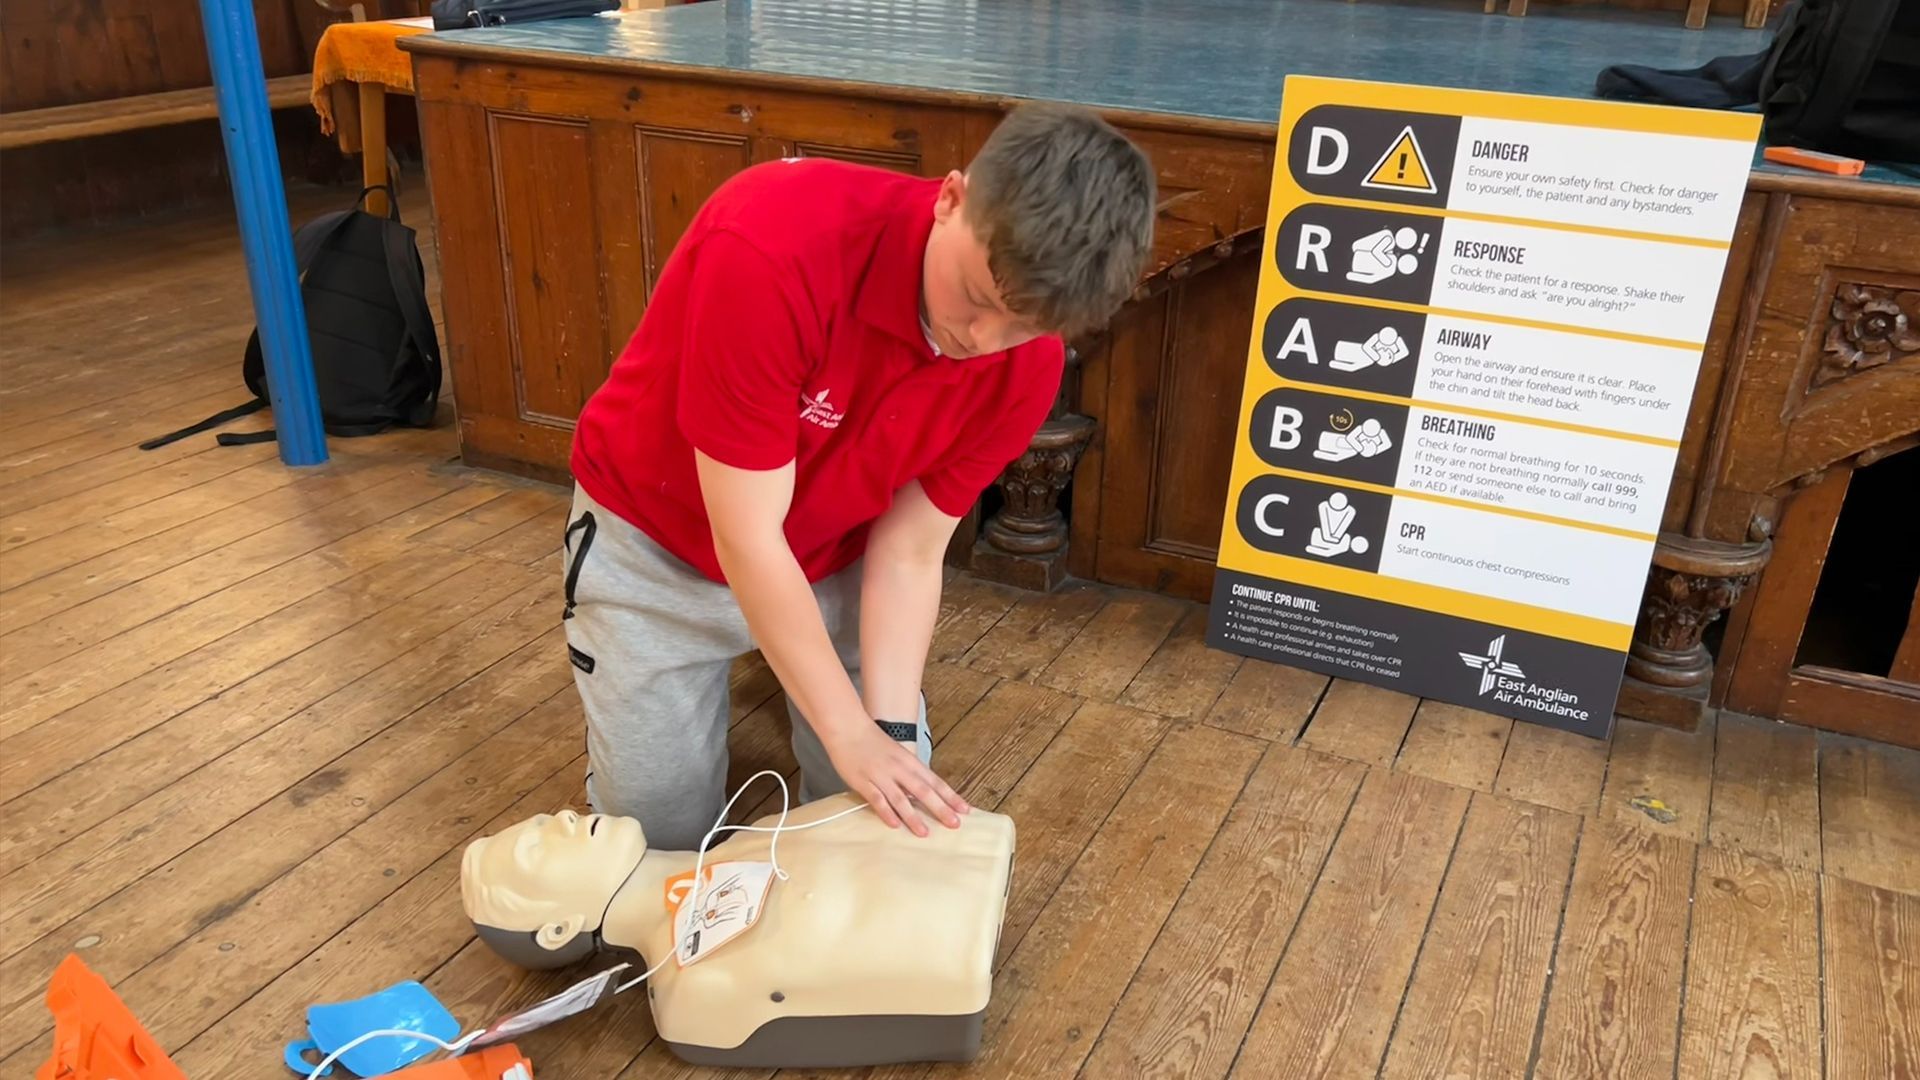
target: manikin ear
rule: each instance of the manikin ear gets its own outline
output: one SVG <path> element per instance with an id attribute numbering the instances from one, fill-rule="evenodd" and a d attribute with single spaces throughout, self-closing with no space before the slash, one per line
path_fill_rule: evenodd
<path id="1" fill-rule="evenodd" d="M 535 940 L 543 949 L 556 950 L 563 947 L 580 933 L 584 926 L 584 916 L 575 914 L 562 921 L 544 924 L 535 934 Z"/>

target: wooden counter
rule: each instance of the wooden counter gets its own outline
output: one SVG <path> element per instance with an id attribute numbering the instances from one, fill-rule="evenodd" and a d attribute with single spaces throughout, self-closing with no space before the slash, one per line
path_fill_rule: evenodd
<path id="1" fill-rule="evenodd" d="M 1097 106 L 1141 144 L 1157 167 L 1162 199 L 1152 263 L 1132 302 L 1102 336 L 1081 342 L 1055 418 L 987 500 L 955 557 L 982 575 L 1047 588 L 1067 574 L 1200 599 L 1209 594 L 1249 332 L 1282 78 L 1289 72 L 1586 97 L 1601 66 L 1622 61 L 1676 69 L 1764 47 L 1766 35 L 1728 25 L 1687 32 L 1663 16 L 1551 9 L 1518 20 L 1459 7 L 1309 0 L 1204 0 L 1179 6 L 1108 0 L 1067 5 L 905 5 L 873 0 L 757 0 L 411 38 L 445 285 L 446 343 L 467 462 L 562 480 L 573 419 L 639 321 L 654 279 L 693 211 L 722 180 L 752 163 L 793 155 L 828 155 L 930 175 L 962 167 L 1014 100 L 1069 99 Z M 1920 356 L 1902 328 L 1920 325 L 1920 187 L 1883 171 L 1841 182 L 1760 166 L 1752 173 L 1671 492 L 1623 712 L 1688 724 L 1706 701 L 1714 672 L 1699 635 L 1762 573 L 1789 495 L 1829 470 L 1903 446 L 1920 428 Z"/>

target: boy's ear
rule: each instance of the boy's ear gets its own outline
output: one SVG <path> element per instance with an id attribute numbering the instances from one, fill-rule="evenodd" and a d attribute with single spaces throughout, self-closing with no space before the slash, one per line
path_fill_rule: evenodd
<path id="1" fill-rule="evenodd" d="M 951 170 L 943 177 L 936 202 L 936 218 L 944 223 L 964 203 L 966 183 L 965 174 L 957 170 Z"/>

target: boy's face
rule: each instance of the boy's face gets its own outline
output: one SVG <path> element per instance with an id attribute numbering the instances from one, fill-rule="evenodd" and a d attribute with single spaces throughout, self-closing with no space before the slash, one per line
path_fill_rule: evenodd
<path id="1" fill-rule="evenodd" d="M 1043 331 L 1007 309 L 990 271 L 987 250 L 966 219 L 965 177 L 954 171 L 945 178 L 936 203 L 935 216 L 923 263 L 922 309 L 939 351 L 951 358 L 968 358 L 1013 348 L 1042 335 Z"/>

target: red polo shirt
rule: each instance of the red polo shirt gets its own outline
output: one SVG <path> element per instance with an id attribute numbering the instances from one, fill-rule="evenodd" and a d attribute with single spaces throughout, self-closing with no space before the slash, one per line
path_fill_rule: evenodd
<path id="1" fill-rule="evenodd" d="M 587 493 L 714 581 L 723 581 L 698 483 L 693 450 L 742 469 L 768 470 L 796 460 L 795 494 L 785 522 L 786 538 L 810 581 L 847 567 L 863 553 L 868 525 L 888 508 L 897 489 L 917 478 L 936 507 L 958 517 L 1028 444 L 1056 396 L 1063 368 L 1063 343 L 1051 336 L 999 354 L 956 360 L 936 354 L 918 319 L 923 257 L 939 182 L 821 158 L 757 165 L 730 178 L 698 211 L 661 273 L 639 328 L 581 414 L 572 448 L 571 471 Z"/>

